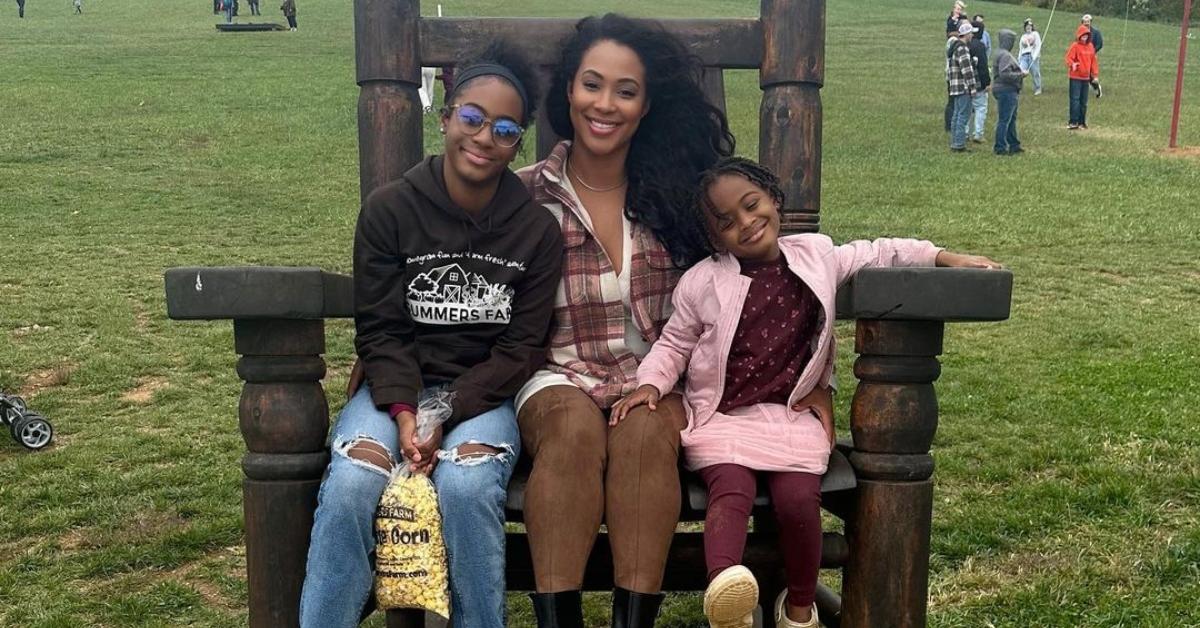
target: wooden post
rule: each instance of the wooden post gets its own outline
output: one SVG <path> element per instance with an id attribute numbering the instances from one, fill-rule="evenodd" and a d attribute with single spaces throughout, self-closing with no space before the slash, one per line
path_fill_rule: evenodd
<path id="1" fill-rule="evenodd" d="M 382 184 L 400 177 L 424 157 L 422 107 L 419 96 L 420 78 L 419 40 L 420 0 L 355 0 L 355 25 L 357 82 L 361 89 L 358 110 L 360 167 L 360 193 L 363 200 L 372 190 Z"/>
<path id="2" fill-rule="evenodd" d="M 936 356 L 941 353 L 944 325 L 941 321 L 858 320 L 856 334 L 856 350 L 860 355 L 853 370 L 860 381 L 852 402 L 851 423 L 855 451 L 849 457 L 858 477 L 857 500 L 845 527 L 850 550 L 843 578 L 842 627 L 847 628 L 923 628 L 926 624 L 929 552 L 933 488 L 932 482 L 933 462 L 929 452 L 937 425 L 937 404 L 933 384 L 941 372 Z"/>
<path id="3" fill-rule="evenodd" d="M 764 91 L 760 111 L 759 160 L 780 177 L 786 197 L 783 228 L 786 232 L 811 232 L 819 229 L 822 114 L 820 91 L 824 74 L 825 0 L 761 0 L 761 19 L 764 39 L 763 56 L 760 72 L 760 86 Z"/>
<path id="4" fill-rule="evenodd" d="M 243 460 L 245 536 L 249 595 L 249 626 L 255 628 L 299 625 L 299 603 L 318 489 L 328 458 L 325 441 L 329 426 L 328 407 L 320 381 L 325 373 L 323 320 L 234 320 L 235 349 L 241 356 L 236 369 L 245 382 L 239 406 L 239 424 L 248 450 Z"/>

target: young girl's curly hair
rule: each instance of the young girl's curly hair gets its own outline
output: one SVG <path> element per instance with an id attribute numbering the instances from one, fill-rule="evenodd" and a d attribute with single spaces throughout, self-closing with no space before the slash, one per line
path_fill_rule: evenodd
<path id="1" fill-rule="evenodd" d="M 707 224 L 705 214 L 716 215 L 717 211 L 709 195 L 709 190 L 721 176 L 730 175 L 741 176 L 767 193 L 776 205 L 777 210 L 781 212 L 785 201 L 785 195 L 779 178 L 771 170 L 752 160 L 740 157 L 728 157 L 721 160 L 701 175 L 698 187 L 698 200 L 696 204 L 696 220 L 701 224 Z M 708 246 L 708 255 L 716 254 L 710 242 Z"/>

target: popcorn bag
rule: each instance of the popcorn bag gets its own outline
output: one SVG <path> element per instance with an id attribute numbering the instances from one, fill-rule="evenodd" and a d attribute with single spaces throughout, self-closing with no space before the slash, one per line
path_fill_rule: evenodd
<path id="1" fill-rule="evenodd" d="M 377 509 L 374 529 L 376 537 L 376 576 L 375 589 L 378 606 L 383 609 L 409 608 L 427 610 L 445 618 L 449 617 L 448 573 L 441 518 L 435 489 L 430 479 L 423 475 L 411 475 L 406 459 L 395 471 Z M 417 415 L 418 439 L 424 441 L 450 414 L 451 391 L 438 391 L 421 397 Z"/>

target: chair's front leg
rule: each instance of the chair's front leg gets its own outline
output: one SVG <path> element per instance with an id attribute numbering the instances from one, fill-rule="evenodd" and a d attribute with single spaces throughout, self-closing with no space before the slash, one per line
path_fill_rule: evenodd
<path id="1" fill-rule="evenodd" d="M 847 628 L 919 628 L 926 625 L 933 461 L 929 453 L 937 425 L 937 404 L 933 383 L 941 372 L 936 356 L 941 353 L 944 324 L 938 321 L 909 321 L 859 320 L 856 332 L 856 351 L 860 356 L 853 367 L 859 382 L 852 404 L 851 423 L 855 449 L 850 458 L 858 477 L 857 496 L 852 515 L 847 521 L 847 537 L 850 550 L 843 581 L 842 627 Z"/>
<path id="2" fill-rule="evenodd" d="M 327 403 L 319 380 L 325 375 L 323 320 L 234 320 L 235 349 L 241 356 L 237 366 L 238 374 L 245 382 L 239 406 L 239 423 L 248 450 L 243 460 L 245 537 L 249 595 L 249 625 L 253 628 L 297 626 L 300 596 L 318 488 L 328 457 L 325 440 L 329 424 Z"/>

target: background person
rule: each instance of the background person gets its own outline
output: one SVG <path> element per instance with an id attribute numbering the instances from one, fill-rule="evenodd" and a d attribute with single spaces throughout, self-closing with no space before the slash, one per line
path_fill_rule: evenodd
<path id="1" fill-rule="evenodd" d="M 953 105 L 953 113 L 951 123 L 950 149 L 955 152 L 962 152 L 966 150 L 967 133 L 971 115 L 971 102 L 977 91 L 977 86 L 974 65 L 968 45 L 974 30 L 970 23 L 964 20 L 960 23 L 957 37 L 948 44 L 946 74 L 949 94 Z"/>
<path id="2" fill-rule="evenodd" d="M 1098 80 L 1099 72 L 1098 61 L 1090 40 L 1090 30 L 1088 26 L 1081 24 L 1076 31 L 1076 38 L 1067 51 L 1065 58 L 1069 79 L 1069 130 L 1087 129 L 1087 109 L 1089 88 L 1093 81 Z"/>
<path id="3" fill-rule="evenodd" d="M 985 32 L 982 23 L 973 23 L 974 35 L 968 42 L 968 46 L 974 66 L 976 82 L 976 93 L 970 98 L 973 111 L 971 137 L 973 142 L 982 144 L 985 130 L 989 101 L 988 97 L 991 81 L 989 58 L 989 50 L 979 38 L 980 34 Z"/>
<path id="4" fill-rule="evenodd" d="M 1099 53 L 1103 46 L 1103 42 L 1102 35 L 1099 29 L 1094 26 L 1093 21 L 1093 17 L 1089 14 L 1084 14 L 1081 19 L 1081 24 L 1087 26 L 1089 29 L 1091 42 L 1096 53 Z"/>
<path id="5" fill-rule="evenodd" d="M 296 8 L 295 0 L 284 0 L 280 8 L 287 20 L 291 31 L 293 32 L 297 31 Z"/>
<path id="6" fill-rule="evenodd" d="M 993 63 L 993 73 L 992 94 L 997 102 L 997 119 L 994 144 L 994 153 L 998 155 L 1010 155 L 1024 152 L 1017 134 L 1017 118 L 1020 92 L 1024 76 L 1028 75 L 1011 53 L 1017 35 L 1012 30 L 1001 29 L 999 33 L 999 43 Z"/>
<path id="7" fill-rule="evenodd" d="M 1031 18 L 1027 18 L 1023 25 L 1023 33 L 1020 39 L 1019 53 L 1018 60 L 1023 70 L 1027 71 L 1033 80 L 1034 96 L 1042 94 L 1042 78 L 1040 70 L 1040 57 L 1042 45 L 1042 38 Z"/>

